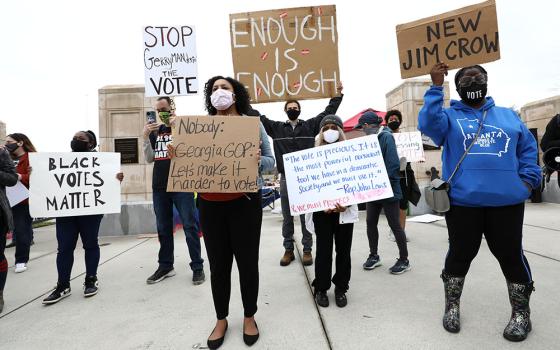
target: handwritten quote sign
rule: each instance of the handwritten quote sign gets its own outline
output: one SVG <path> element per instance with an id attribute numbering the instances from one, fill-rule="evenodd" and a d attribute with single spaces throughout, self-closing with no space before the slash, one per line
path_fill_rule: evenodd
<path id="1" fill-rule="evenodd" d="M 424 153 L 422 136 L 420 132 L 416 131 L 417 132 L 411 132 L 393 133 L 397 148 L 399 158 L 405 157 L 408 162 L 414 162 L 425 161 L 425 157 Z"/>
<path id="2" fill-rule="evenodd" d="M 196 43 L 195 29 L 191 26 L 145 26 L 143 35 L 144 43 L 145 89 L 146 96 L 172 96 L 196 94 L 198 89 Z"/>
<path id="3" fill-rule="evenodd" d="M 291 214 L 296 215 L 334 208 L 336 203 L 346 206 L 392 197 L 393 193 L 384 163 L 377 135 L 370 135 L 332 144 L 283 155 Z"/>
<path id="4" fill-rule="evenodd" d="M 31 217 L 57 217 L 115 213 L 119 213 L 121 208 L 121 201 L 120 182 L 115 178 L 120 169 L 120 155 L 116 153 L 38 153 L 29 153 L 30 166 L 34 169 L 31 173 L 29 199 Z"/>
<path id="5" fill-rule="evenodd" d="M 234 14 L 230 14 L 230 32 L 235 77 L 246 86 L 254 103 L 281 101 L 292 98 L 305 99 L 332 97 L 336 94 L 336 86 L 339 79 L 338 56 L 338 38 L 336 20 L 336 6 L 325 6 L 294 8 Z"/>
<path id="6" fill-rule="evenodd" d="M 247 117 L 189 116 L 177 117 L 173 131 L 174 158 L 172 158 L 167 190 L 171 192 L 198 192 L 227 193 L 258 192 L 257 180 L 258 176 L 258 153 L 260 149 L 260 141 L 259 118 Z"/>
<path id="7" fill-rule="evenodd" d="M 402 79 L 428 74 L 433 66 L 439 62 L 446 62 L 451 69 L 494 61 L 500 59 L 499 36 L 495 1 L 491 0 L 438 15 L 403 24 L 397 25 L 396 30 L 399 54 L 401 75 Z"/>

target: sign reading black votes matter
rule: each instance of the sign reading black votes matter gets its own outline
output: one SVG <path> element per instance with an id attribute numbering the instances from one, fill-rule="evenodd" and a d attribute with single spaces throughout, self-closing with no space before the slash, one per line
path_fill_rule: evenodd
<path id="1" fill-rule="evenodd" d="M 30 211 L 32 217 L 59 217 L 115 213 L 119 213 L 121 208 L 121 200 L 120 183 L 116 177 L 120 169 L 120 155 L 116 153 L 89 152 L 85 153 L 53 153 L 33 152 L 29 154 L 30 165 L 32 169 L 30 180 L 30 191 L 29 195 Z"/>
<path id="2" fill-rule="evenodd" d="M 260 122 L 258 118 L 229 116 L 225 117 L 211 116 L 183 116 L 176 119 L 172 135 L 174 150 L 174 155 L 171 162 L 167 190 L 171 192 L 230 193 L 258 192 L 258 156 L 260 148 Z"/>
<path id="3" fill-rule="evenodd" d="M 500 49 L 496 5 L 494 0 L 488 1 L 412 22 L 398 25 L 396 30 L 400 63 L 401 78 L 408 78 L 428 74 L 433 66 L 439 62 L 445 62 L 452 69 L 498 60 L 500 56 Z"/>
<path id="4" fill-rule="evenodd" d="M 143 41 L 144 49 L 145 84 L 145 96 L 172 96 L 196 94 L 198 89 L 197 64 L 196 41 L 195 30 L 193 26 L 145 26 L 144 31 Z"/>
<path id="5" fill-rule="evenodd" d="M 384 163 L 377 135 L 371 135 L 304 150 L 283 155 L 291 214 L 296 215 L 334 208 L 336 203 L 346 206 L 392 197 L 393 193 Z"/>

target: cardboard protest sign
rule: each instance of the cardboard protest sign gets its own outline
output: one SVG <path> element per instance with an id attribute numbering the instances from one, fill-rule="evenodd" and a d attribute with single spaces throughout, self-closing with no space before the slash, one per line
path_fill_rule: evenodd
<path id="1" fill-rule="evenodd" d="M 293 8 L 234 14 L 230 14 L 230 28 L 232 52 L 235 77 L 247 87 L 253 103 L 281 101 L 288 99 L 310 99 L 336 96 L 336 87 L 339 80 L 338 55 L 338 40 L 336 20 L 336 6 L 324 6 Z"/>
<path id="2" fill-rule="evenodd" d="M 177 117 L 172 135 L 174 151 L 169 174 L 167 190 L 171 192 L 200 192 L 227 193 L 258 192 L 258 153 L 260 149 L 260 139 L 259 118 L 249 117 L 189 116 Z"/>
<path id="3" fill-rule="evenodd" d="M 392 197 L 393 193 L 384 163 L 377 135 L 371 135 L 283 155 L 291 214 L 296 215 L 334 208 L 336 203 L 346 206 Z"/>
<path id="4" fill-rule="evenodd" d="M 413 132 L 393 133 L 394 138 L 396 143 L 399 158 L 405 157 L 407 160 L 407 162 L 414 162 L 425 161 L 423 142 L 421 133 L 419 131 Z"/>
<path id="5" fill-rule="evenodd" d="M 397 25 L 396 30 L 398 45 L 401 75 L 402 79 L 428 74 L 433 66 L 439 62 L 445 62 L 452 69 L 494 61 L 500 59 L 499 35 L 495 0 L 485 2 L 404 24 Z"/>
<path id="6" fill-rule="evenodd" d="M 196 39 L 194 26 L 145 26 L 143 32 L 145 79 L 145 96 L 172 96 L 196 94 L 198 89 Z"/>
<path id="7" fill-rule="evenodd" d="M 29 154 L 30 165 L 32 169 L 30 180 L 30 193 L 29 200 L 31 217 L 58 217 L 115 213 L 120 213 L 121 203 L 120 182 L 116 179 L 116 175 L 120 170 L 120 155 L 116 153 L 87 152 L 83 153 L 52 153 L 34 152 Z"/>

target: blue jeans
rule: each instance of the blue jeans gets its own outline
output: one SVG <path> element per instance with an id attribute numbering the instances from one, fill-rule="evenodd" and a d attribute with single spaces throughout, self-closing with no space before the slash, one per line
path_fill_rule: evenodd
<path id="1" fill-rule="evenodd" d="M 100 258 L 100 249 L 98 243 L 98 236 L 100 224 L 104 215 L 87 215 L 83 216 L 60 217 L 56 219 L 56 233 L 58 244 L 57 264 L 58 276 L 58 283 L 66 287 L 69 286 L 72 268 L 74 261 L 74 251 L 76 247 L 78 236 L 80 235 L 85 253 L 86 276 L 96 276 Z"/>
<path id="2" fill-rule="evenodd" d="M 18 237 L 16 241 L 15 260 L 16 263 L 27 263 L 29 260 L 30 248 L 33 237 L 33 230 L 32 226 L 33 220 L 30 215 L 29 210 L 29 205 L 26 203 L 20 203 L 15 206 L 12 209 L 14 224 L 14 234 Z"/>
<path id="3" fill-rule="evenodd" d="M 175 192 L 153 191 L 153 202 L 160 245 L 158 257 L 159 267 L 167 269 L 173 268 L 174 262 L 173 214 L 173 204 L 175 206 L 180 215 L 191 260 L 190 266 L 193 271 L 202 270 L 204 261 L 201 257 L 201 250 L 200 239 L 198 235 L 199 230 L 195 212 L 196 211 L 193 193 Z"/>

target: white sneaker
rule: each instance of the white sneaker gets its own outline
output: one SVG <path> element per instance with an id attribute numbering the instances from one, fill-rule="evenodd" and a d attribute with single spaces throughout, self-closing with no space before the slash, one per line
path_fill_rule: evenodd
<path id="1" fill-rule="evenodd" d="M 21 273 L 26 271 L 27 269 L 27 264 L 25 263 L 17 263 L 15 266 L 15 270 L 14 268 L 15 273 Z"/>

